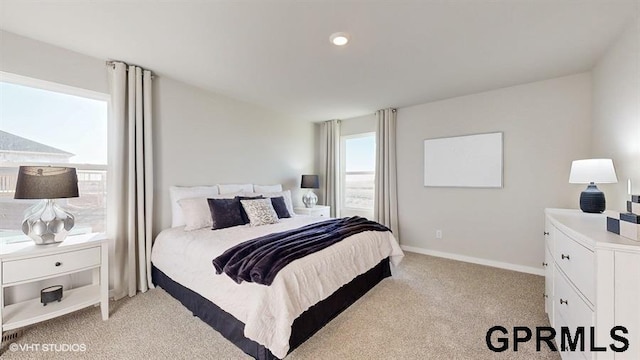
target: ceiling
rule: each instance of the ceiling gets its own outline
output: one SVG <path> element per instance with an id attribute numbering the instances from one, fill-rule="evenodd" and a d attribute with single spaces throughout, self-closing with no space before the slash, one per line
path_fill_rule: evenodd
<path id="1" fill-rule="evenodd" d="M 2 0 L 0 4 L 0 25 L 1 29 L 103 59 L 117 59 L 143 66 L 162 76 L 174 78 L 217 93 L 270 108 L 303 120 L 313 121 L 360 116 L 388 106 L 401 107 L 590 70 L 599 57 L 637 13 L 636 0 L 540 0 L 318 1 L 271 0 L 237 1 L 176 0 L 172 1 L 28 1 Z M 329 44 L 329 36 L 335 32 L 349 32 L 352 42 L 341 48 Z"/>

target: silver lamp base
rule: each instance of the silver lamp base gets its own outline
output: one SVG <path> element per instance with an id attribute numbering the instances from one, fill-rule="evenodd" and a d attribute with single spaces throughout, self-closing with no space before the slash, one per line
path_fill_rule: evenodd
<path id="1" fill-rule="evenodd" d="M 74 225 L 75 220 L 73 215 L 69 213 L 56 204 L 54 200 L 50 199 L 46 199 L 26 210 L 24 219 L 22 225 L 22 231 L 33 240 L 38 245 L 44 245 L 62 242 L 66 237 Z"/>
<path id="2" fill-rule="evenodd" d="M 318 200 L 317 196 L 313 193 L 314 192 L 310 190 L 303 196 L 302 201 L 306 208 L 313 208 L 316 204 Z"/>

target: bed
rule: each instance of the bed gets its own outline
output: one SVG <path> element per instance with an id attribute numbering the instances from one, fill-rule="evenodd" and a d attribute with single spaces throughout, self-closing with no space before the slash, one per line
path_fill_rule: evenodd
<path id="1" fill-rule="evenodd" d="M 390 264 L 397 265 L 404 256 L 391 232 L 366 231 L 348 237 L 324 249 L 292 262 L 280 271 L 269 286 L 248 282 L 237 283 L 224 274 L 217 274 L 211 260 L 237 244 L 268 234 L 280 232 L 325 220 L 326 218 L 297 215 L 290 218 L 282 218 L 278 223 L 260 226 L 241 225 L 217 230 L 205 228 L 185 232 L 184 226 L 172 227 L 161 232 L 156 238 L 152 251 L 152 274 L 154 283 L 179 300 L 182 304 L 246 353 L 257 359 L 271 359 L 284 357 L 383 279 L 391 275 Z"/>

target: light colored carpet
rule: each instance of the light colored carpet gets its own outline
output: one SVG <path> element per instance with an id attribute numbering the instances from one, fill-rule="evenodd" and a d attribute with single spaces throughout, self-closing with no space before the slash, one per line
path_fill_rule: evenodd
<path id="1" fill-rule="evenodd" d="M 494 353 L 487 349 L 485 338 L 487 330 L 494 325 L 501 325 L 508 329 L 518 326 L 549 326 L 543 307 L 544 281 L 542 277 L 416 254 L 408 253 L 398 269 L 392 269 L 394 276 L 383 281 L 287 357 L 293 359 L 559 359 L 559 354 L 550 352 L 543 345 L 542 352 L 535 352 L 535 342 L 531 341 L 513 352 L 512 347 L 503 353 Z M 161 289 L 155 289 L 143 294 L 111 303 L 111 315 L 109 321 L 102 322 L 98 308 L 90 308 L 27 328 L 15 344 L 84 344 L 87 350 L 78 352 L 11 351 L 6 345 L 2 357 L 8 359 L 239 359 L 248 357 L 206 324 L 195 317 L 177 301 Z"/>

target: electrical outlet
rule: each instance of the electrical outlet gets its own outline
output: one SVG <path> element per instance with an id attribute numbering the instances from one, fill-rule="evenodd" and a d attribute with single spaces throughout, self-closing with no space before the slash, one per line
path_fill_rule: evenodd
<path id="1" fill-rule="evenodd" d="M 442 239 L 442 230 L 436 230 L 436 239 Z"/>

